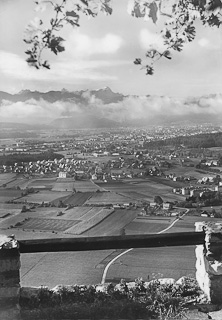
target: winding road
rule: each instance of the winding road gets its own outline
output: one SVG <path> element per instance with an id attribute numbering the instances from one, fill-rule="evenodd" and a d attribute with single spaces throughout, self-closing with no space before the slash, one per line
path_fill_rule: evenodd
<path id="1" fill-rule="evenodd" d="M 111 265 L 122 256 L 133 250 L 135 248 L 130 248 L 121 253 L 111 260 L 106 266 L 103 272 L 101 283 L 101 285 L 103 285 L 105 284 L 108 271 Z M 157 233 L 157 234 L 161 234 L 167 231 L 173 227 L 176 223 L 178 221 L 190 210 L 187 210 L 182 216 L 177 218 L 166 228 L 158 232 Z"/>

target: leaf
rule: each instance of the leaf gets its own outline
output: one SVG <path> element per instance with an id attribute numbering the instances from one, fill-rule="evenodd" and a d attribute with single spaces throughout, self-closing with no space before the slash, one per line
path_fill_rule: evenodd
<path id="1" fill-rule="evenodd" d="M 65 41 L 64 40 L 63 38 L 59 37 L 55 37 L 53 38 L 52 38 L 48 45 L 48 48 L 52 49 L 50 50 L 52 51 L 57 55 L 58 52 L 61 52 L 65 50 L 65 49 L 62 45 L 61 47 L 61 42 Z"/>
<path id="2" fill-rule="evenodd" d="M 146 57 L 153 59 L 151 58 L 153 58 L 157 55 L 159 55 L 159 53 L 156 49 L 152 49 L 148 51 L 147 50 Z"/>
<path id="3" fill-rule="evenodd" d="M 141 11 L 139 3 L 135 2 L 133 10 L 131 11 L 131 15 L 137 18 L 143 17 L 145 16 L 145 12 L 143 12 Z"/>
<path id="4" fill-rule="evenodd" d="M 153 67 L 152 67 L 148 65 L 146 65 L 146 75 L 153 75 L 154 71 Z"/>
<path id="5" fill-rule="evenodd" d="M 79 0 L 86 6 L 88 6 L 88 1 L 83 0 Z"/>
<path id="6" fill-rule="evenodd" d="M 142 60 L 139 58 L 137 58 L 134 60 L 134 64 L 138 65 L 141 64 Z"/>
<path id="7" fill-rule="evenodd" d="M 79 26 L 78 21 L 79 23 L 79 18 L 80 16 L 74 11 L 67 11 L 66 13 L 66 17 L 69 17 L 65 19 L 67 20 L 66 21 L 73 26 Z"/>
<path id="8" fill-rule="evenodd" d="M 101 11 L 108 15 L 111 15 L 112 13 L 112 9 L 109 3 L 110 3 L 110 0 L 103 0 L 103 2 L 101 6 Z"/>
<path id="9" fill-rule="evenodd" d="M 57 51 L 60 52 L 61 52 L 65 51 L 65 47 L 63 46 L 58 45 L 57 47 Z"/>
<path id="10" fill-rule="evenodd" d="M 29 63 L 33 63 L 37 62 L 37 59 L 35 59 L 31 57 L 29 58 L 28 58 L 25 60 Z"/>
<path id="11" fill-rule="evenodd" d="M 166 30 L 165 37 L 169 39 L 171 36 L 171 34 L 169 30 Z"/>
<path id="12" fill-rule="evenodd" d="M 66 12 L 66 16 L 70 16 L 76 18 L 80 19 L 79 18 L 79 16 L 75 11 L 71 10 L 73 11 L 68 11 Z"/>
<path id="13" fill-rule="evenodd" d="M 31 50 L 28 50 L 24 52 L 29 55 L 33 53 L 32 52 Z"/>
<path id="14" fill-rule="evenodd" d="M 219 28 L 221 24 L 222 23 L 216 15 L 212 14 L 211 15 L 207 20 L 207 24 L 208 22 L 209 26 L 217 26 Z"/>
<path id="15" fill-rule="evenodd" d="M 206 9 L 206 10 L 210 11 L 214 11 L 218 9 L 221 9 L 222 8 L 222 4 L 221 0 L 211 0 L 210 2 L 209 0 L 205 7 Z"/>
<path id="16" fill-rule="evenodd" d="M 158 10 L 158 7 L 155 1 L 153 1 L 149 6 L 150 11 L 149 16 L 152 19 L 153 23 L 157 23 L 156 22 L 158 18 L 157 17 Z"/>
<path id="17" fill-rule="evenodd" d="M 171 54 L 169 50 L 167 50 L 163 52 L 163 56 L 168 59 L 172 59 Z"/>
<path id="18" fill-rule="evenodd" d="M 49 65 L 48 61 L 43 61 L 45 62 L 41 65 L 44 67 L 48 69 L 50 69 L 50 65 Z"/>
<path id="19" fill-rule="evenodd" d="M 185 29 L 184 31 L 185 31 L 188 41 L 192 41 L 195 37 L 196 33 L 195 27 L 194 26 L 189 24 Z"/>
<path id="20" fill-rule="evenodd" d="M 73 26 L 73 27 L 77 26 L 78 28 L 80 25 L 78 23 L 72 20 L 68 19 L 66 19 L 66 23 L 67 22 Z"/>
<path id="21" fill-rule="evenodd" d="M 90 9 L 86 8 L 84 11 L 85 14 L 89 16 L 95 17 L 97 14 Z"/>

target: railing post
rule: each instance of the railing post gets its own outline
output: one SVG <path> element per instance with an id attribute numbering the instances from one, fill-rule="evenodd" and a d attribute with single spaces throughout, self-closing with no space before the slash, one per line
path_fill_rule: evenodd
<path id="1" fill-rule="evenodd" d="M 216 304 L 222 304 L 222 223 L 206 222 L 195 222 L 196 232 L 205 230 L 205 245 L 198 245 L 196 248 L 196 278 L 201 288 L 207 296 L 209 301 Z"/>
<path id="2" fill-rule="evenodd" d="M 0 319 L 9 320 L 16 320 L 20 319 L 19 297 L 20 289 L 20 255 L 17 241 L 11 236 L 0 235 Z"/>

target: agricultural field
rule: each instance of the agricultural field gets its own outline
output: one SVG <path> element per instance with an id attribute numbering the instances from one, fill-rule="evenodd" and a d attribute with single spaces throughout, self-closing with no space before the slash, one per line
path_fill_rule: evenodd
<path id="1" fill-rule="evenodd" d="M 132 200 L 129 198 L 113 192 L 97 192 L 93 194 L 91 198 L 87 200 L 85 204 L 90 205 L 106 205 L 121 204 L 128 203 Z"/>
<path id="2" fill-rule="evenodd" d="M 213 222 L 221 222 L 221 219 L 219 218 L 215 218 L 196 216 L 192 216 L 186 215 L 180 219 L 168 232 L 184 232 L 195 231 L 195 222 L 200 222 L 204 221 Z"/>
<path id="3" fill-rule="evenodd" d="M 95 226 L 111 214 L 112 214 L 113 210 L 113 209 L 100 208 L 98 211 L 98 208 L 91 208 L 89 212 L 85 213 L 81 218 L 83 221 L 78 224 L 79 225 L 74 226 L 67 230 L 66 229 L 66 233 L 76 234 L 78 235 L 82 234 Z"/>
<path id="4" fill-rule="evenodd" d="M 175 219 L 171 218 L 157 217 L 155 219 L 152 217 L 141 217 L 135 219 L 126 226 L 126 233 L 129 234 L 151 234 L 159 232 L 164 229 L 168 227 L 173 221 Z"/>
<path id="5" fill-rule="evenodd" d="M 47 203 L 57 199 L 63 197 L 70 195 L 70 192 L 51 191 L 48 190 L 46 191 L 40 191 L 37 193 L 31 193 L 21 198 L 22 201 L 29 203 L 35 203 L 42 204 L 40 203 L 45 202 Z"/>
<path id="6" fill-rule="evenodd" d="M 164 201 L 173 201 L 177 200 L 179 201 L 184 200 L 184 197 L 180 195 L 174 194 L 172 192 L 172 187 L 170 187 L 164 184 L 159 183 L 157 179 L 157 181 L 151 181 L 148 179 L 141 179 L 140 182 L 137 180 L 129 180 L 129 182 L 120 182 L 120 181 L 108 183 L 102 185 L 104 189 L 108 191 L 112 191 L 117 193 L 127 195 L 132 192 L 136 192 L 137 194 L 141 194 L 144 198 L 144 200 L 151 201 L 153 201 L 154 197 L 154 196 L 158 195 L 162 197 Z"/>
<path id="7" fill-rule="evenodd" d="M 88 231 L 86 233 L 87 236 L 101 236 L 116 235 L 120 235 L 123 228 L 125 228 L 126 234 L 130 234 L 131 233 L 126 230 L 128 230 L 128 226 L 134 218 L 136 218 L 140 210 L 138 209 L 133 208 L 129 209 L 115 209 L 115 211 L 98 224 Z"/>
<path id="8" fill-rule="evenodd" d="M 82 192 L 96 192 L 98 190 L 102 191 L 101 190 L 101 189 L 98 185 L 91 181 L 74 181 L 74 187 L 77 192 L 79 191 Z"/>
<path id="9" fill-rule="evenodd" d="M 24 189 L 29 185 L 30 181 L 31 180 L 21 178 L 17 178 L 17 179 L 10 181 L 12 182 L 7 183 L 6 188 L 7 189 L 19 189 L 23 190 Z"/>
<path id="10" fill-rule="evenodd" d="M 2 203 L 21 197 L 21 192 L 20 190 L 16 190 L 14 189 L 10 190 L 3 188 L 5 189 L 0 189 L 0 203 Z"/>
<path id="11" fill-rule="evenodd" d="M 0 187 L 4 185 L 6 185 L 10 182 L 16 179 L 16 175 L 13 173 L 1 173 L 0 176 Z"/>
<path id="12" fill-rule="evenodd" d="M 56 178 L 49 178 L 45 179 L 33 179 L 29 182 L 27 186 L 30 188 L 39 189 L 37 188 L 41 189 L 45 188 L 50 189 L 52 189 L 54 185 L 56 182 Z"/>
<path id="13" fill-rule="evenodd" d="M 67 179 L 69 178 L 65 179 L 65 178 L 63 179 L 57 179 L 54 183 L 52 189 L 52 191 L 73 191 L 74 189 L 74 182 L 76 182 L 72 179 Z"/>
<path id="14" fill-rule="evenodd" d="M 60 220 L 54 219 L 34 218 L 27 218 L 24 222 L 18 223 L 14 226 L 17 228 L 18 227 L 24 229 L 36 230 L 47 231 L 64 231 L 72 227 L 80 222 L 81 221 L 75 220 L 66 220 L 58 219 Z"/>
<path id="15" fill-rule="evenodd" d="M 183 276 L 190 276 L 195 278 L 195 271 L 196 273 L 195 264 L 196 260 L 195 253 L 195 246 L 186 246 L 182 247 L 173 247 L 133 249 L 133 250 L 122 256 L 112 265 L 108 272 L 107 277 L 107 282 L 118 281 L 118 282 L 122 279 L 126 278 L 133 282 L 136 278 L 141 277 L 144 281 L 161 278 L 171 278 L 178 279 Z"/>
<path id="16" fill-rule="evenodd" d="M 91 192 L 76 192 L 78 193 L 73 193 L 70 195 L 63 197 L 61 197 L 53 201 L 52 202 L 53 205 L 58 206 L 60 201 L 62 201 L 64 205 L 80 206 L 84 205 L 87 200 L 95 193 Z"/>
<path id="17" fill-rule="evenodd" d="M 147 196 L 141 193 L 136 192 L 132 191 L 128 191 L 130 192 L 125 192 L 117 193 L 123 196 L 128 198 L 128 201 L 135 202 L 140 201 L 138 202 L 149 201 Z"/>
<path id="18" fill-rule="evenodd" d="M 169 174 L 173 173 L 177 176 L 184 176 L 188 177 L 191 176 L 197 179 L 197 180 L 202 178 L 206 176 L 209 176 L 209 173 L 203 170 L 199 170 L 193 167 L 182 167 L 178 166 L 178 167 L 171 168 L 168 170 L 164 171 L 165 174 Z M 212 172 L 212 176 L 216 174 Z"/>

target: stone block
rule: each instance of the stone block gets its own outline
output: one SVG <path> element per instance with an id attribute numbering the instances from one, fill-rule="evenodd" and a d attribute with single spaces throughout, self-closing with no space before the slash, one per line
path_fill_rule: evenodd
<path id="1" fill-rule="evenodd" d="M 18 305 L 17 305 L 13 307 L 4 307 L 0 308 L 0 319 L 3 320 L 21 320 L 20 311 L 20 309 Z"/>
<path id="2" fill-rule="evenodd" d="M 20 259 L 19 255 L 15 257 L 1 257 L 1 252 L 0 254 L 0 273 L 2 272 L 14 270 L 19 270 L 21 265 L 20 263 Z"/>
<path id="3" fill-rule="evenodd" d="M 206 222 L 202 222 L 200 223 L 196 223 L 196 230 L 201 232 L 201 228 L 205 230 L 205 246 L 197 246 L 196 251 L 196 271 L 196 278 L 201 288 L 207 296 L 211 303 L 220 304 L 222 303 L 222 223 Z"/>
<path id="4" fill-rule="evenodd" d="M 8 271 L 0 273 L 0 288 L 3 287 L 16 287 L 20 286 L 20 271 L 18 270 L 11 270 L 13 271 Z"/>
<path id="5" fill-rule="evenodd" d="M 39 294 L 41 290 L 41 287 L 21 287 L 20 292 L 20 297 L 23 298 L 38 297 Z M 52 289 L 52 291 L 53 291 L 57 292 L 56 291 Z"/>
<path id="6" fill-rule="evenodd" d="M 218 304 L 222 304 L 222 276 L 210 276 L 209 286 L 210 292 L 210 301 L 213 303 Z"/>
<path id="7" fill-rule="evenodd" d="M 16 287 L 0 287 L 0 299 L 4 299 L 9 298 L 19 297 L 20 287 L 14 286 Z"/>
<path id="8" fill-rule="evenodd" d="M 20 254 L 17 248 L 7 249 L 1 248 L 0 246 L 0 260 L 4 260 L 8 258 L 11 259 L 20 259 Z"/>

